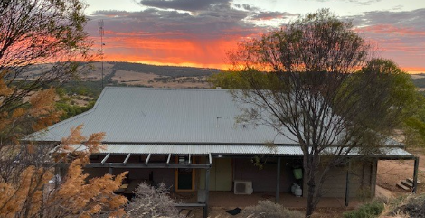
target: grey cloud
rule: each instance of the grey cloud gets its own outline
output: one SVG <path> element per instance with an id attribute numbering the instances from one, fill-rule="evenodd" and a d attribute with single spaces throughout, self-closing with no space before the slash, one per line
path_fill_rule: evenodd
<path id="1" fill-rule="evenodd" d="M 230 4 L 229 1 L 231 0 L 140 0 L 140 4 L 147 6 L 155 7 L 163 9 L 168 9 L 181 10 L 195 12 L 193 11 L 207 10 L 211 5 L 222 4 Z"/>
<path id="2" fill-rule="evenodd" d="M 298 14 L 293 14 L 285 12 L 259 12 L 254 15 L 251 16 L 251 19 L 254 20 L 262 20 L 279 19 L 285 19 L 292 16 L 298 16 Z"/>
<path id="3" fill-rule="evenodd" d="M 397 5 L 393 7 L 392 10 L 401 10 L 403 7 L 403 5 Z"/>
<path id="4" fill-rule="evenodd" d="M 425 43 L 425 9 L 419 9 L 411 11 L 396 12 L 382 11 L 373 11 L 353 16 L 347 17 L 346 18 L 351 19 L 358 30 L 365 38 L 377 43 L 378 51 L 382 51 L 384 57 L 393 59 L 398 62 L 401 66 L 408 66 L 425 67 L 425 65 L 422 60 L 423 59 Z"/>
<path id="5" fill-rule="evenodd" d="M 354 3 L 360 4 L 363 5 L 369 5 L 377 2 L 381 2 L 383 0 L 348 0 L 349 2 Z"/>
<path id="6" fill-rule="evenodd" d="M 344 0 L 347 2 L 363 5 L 369 5 L 377 2 L 381 2 L 383 0 Z M 316 0 L 314 1 L 321 2 L 328 2 L 331 0 Z"/>
<path id="7" fill-rule="evenodd" d="M 254 7 L 248 4 L 234 4 L 235 7 L 249 11 L 255 10 L 259 10 L 258 9 L 257 7 Z"/>
<path id="8" fill-rule="evenodd" d="M 200 41 L 204 40 L 219 39 L 236 35 L 246 36 L 259 30 L 254 24 L 244 22 L 243 19 L 249 16 L 250 12 L 233 9 L 229 5 L 217 4 L 209 6 L 208 10 L 202 11 L 195 13 L 181 13 L 174 11 L 167 11 L 151 8 L 138 12 L 117 13 L 116 11 L 99 11 L 92 16 L 92 21 L 87 25 L 87 29 L 91 35 L 96 35 L 97 31 L 97 19 L 104 19 L 105 25 L 105 29 L 111 31 L 111 33 L 139 33 L 143 32 L 144 35 L 149 34 L 155 35 L 156 38 L 172 39 L 177 39 L 181 38 Z M 115 15 L 120 14 L 120 16 Z"/>
<path id="9" fill-rule="evenodd" d="M 425 30 L 425 8 L 421 9 L 410 11 L 397 12 L 381 11 L 375 11 L 367 12 L 363 14 L 345 17 L 352 20 L 353 20 L 353 24 L 357 26 L 370 25 L 385 24 L 389 24 L 400 27 L 407 28 L 411 28 L 421 30 Z"/>

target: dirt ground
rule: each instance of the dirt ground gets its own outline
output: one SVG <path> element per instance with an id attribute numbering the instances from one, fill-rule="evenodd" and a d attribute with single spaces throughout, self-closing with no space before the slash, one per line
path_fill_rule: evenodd
<path id="1" fill-rule="evenodd" d="M 413 160 L 386 160 L 384 161 L 379 161 L 377 171 L 377 184 L 383 188 L 388 190 L 396 194 L 407 193 L 395 185 L 402 180 L 406 180 L 408 178 L 413 178 L 413 174 L 414 162 Z M 425 157 L 424 153 L 425 153 L 424 149 L 410 149 L 409 152 L 420 157 L 419 168 L 419 181 L 425 182 Z M 421 183 L 418 187 L 418 192 L 425 192 L 425 185 Z"/>

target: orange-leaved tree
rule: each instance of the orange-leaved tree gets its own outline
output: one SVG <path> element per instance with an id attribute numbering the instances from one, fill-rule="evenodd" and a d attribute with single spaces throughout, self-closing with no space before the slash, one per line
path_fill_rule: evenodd
<path id="1" fill-rule="evenodd" d="M 87 180 L 88 174 L 82 173 L 82 166 L 88 162 L 90 153 L 103 148 L 100 143 L 104 136 L 104 133 L 93 134 L 88 138 L 81 135 L 81 131 L 82 125 L 72 129 L 69 137 L 62 139 L 61 146 L 51 155 L 57 158 L 53 165 L 45 166 L 28 165 L 19 175 L 19 179 L 14 182 L 4 182 L 0 183 L 0 217 L 90 217 L 95 214 L 106 213 L 110 216 L 119 217 L 125 214 L 123 207 L 128 200 L 124 197 L 113 193 L 120 187 L 126 173 L 115 176 L 107 174 L 102 177 Z M 69 163 L 66 174 L 59 185 L 52 184 L 52 177 L 57 183 L 58 177 L 54 175 L 54 167 L 65 165 Z M 84 146 L 85 149 L 76 149 L 75 145 Z"/>

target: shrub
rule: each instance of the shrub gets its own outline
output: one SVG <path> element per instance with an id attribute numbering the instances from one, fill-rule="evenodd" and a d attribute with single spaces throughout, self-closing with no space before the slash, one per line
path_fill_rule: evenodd
<path id="1" fill-rule="evenodd" d="M 400 203 L 400 205 L 393 210 L 392 214 L 398 214 L 400 213 L 409 215 L 410 217 L 421 218 L 425 218 L 425 196 L 423 193 L 422 195 L 414 196 L 415 195 L 410 196 L 405 199 L 406 202 Z"/>
<path id="2" fill-rule="evenodd" d="M 374 202 L 367 203 L 363 205 L 357 209 L 353 211 L 347 212 L 344 213 L 344 218 L 373 218 L 377 217 L 383 212 L 384 208 L 384 204 L 382 202 L 376 201 L 372 201 Z"/>
<path id="3" fill-rule="evenodd" d="M 145 183 L 140 183 L 135 192 L 135 196 L 129 203 L 126 208 L 128 217 L 135 218 L 176 218 L 180 217 L 178 210 L 175 207 L 175 201 L 168 196 L 168 191 L 165 187 L 165 184 L 162 183 L 156 188 Z"/>
<path id="4" fill-rule="evenodd" d="M 257 218 L 301 218 L 305 217 L 304 214 L 298 211 L 291 211 L 285 208 L 281 205 L 274 203 L 270 201 L 259 201 L 258 205 L 245 208 L 242 212 L 242 217 Z"/>

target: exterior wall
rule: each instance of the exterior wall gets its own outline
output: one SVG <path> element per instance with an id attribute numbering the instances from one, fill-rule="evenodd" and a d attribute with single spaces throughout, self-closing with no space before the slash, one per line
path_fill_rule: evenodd
<path id="1" fill-rule="evenodd" d="M 373 169 L 376 161 L 361 161 L 357 162 L 353 162 L 351 165 L 351 169 L 347 166 L 336 167 L 330 170 L 327 177 L 326 181 L 323 185 L 322 190 L 323 197 L 329 197 L 344 198 L 346 190 L 346 178 L 347 170 L 349 173 L 349 181 L 348 185 L 349 189 L 349 198 L 366 197 L 370 197 L 374 195 L 374 189 L 373 185 L 376 178 L 376 171 L 374 174 Z M 305 197 L 307 193 L 307 186 L 304 182 L 305 191 L 303 191 Z"/>
<path id="2" fill-rule="evenodd" d="M 210 172 L 210 191 L 233 191 L 233 180 L 244 180 L 252 182 L 254 192 L 276 192 L 277 158 L 269 158 L 267 163 L 260 170 L 258 166 L 254 166 L 251 162 L 251 158 L 243 157 L 239 158 L 232 158 L 231 160 L 230 169 L 226 158 L 217 158 L 213 159 L 213 165 Z M 299 165 L 299 161 L 295 160 L 292 158 L 287 159 L 283 157 L 281 159 L 280 192 L 290 192 L 291 185 L 296 181 L 293 175 L 292 166 Z M 204 189 L 205 179 L 205 170 L 198 170 L 197 184 L 197 188 Z"/>
<path id="3" fill-rule="evenodd" d="M 238 180 L 252 181 L 253 192 L 269 192 L 274 193 L 276 190 L 277 158 L 268 158 L 262 169 L 252 164 L 251 158 L 244 157 L 238 158 L 214 158 L 212 167 L 210 173 L 210 191 L 233 191 L 233 181 Z M 352 162 L 349 174 L 349 198 L 362 197 L 367 197 L 373 195 L 376 176 L 376 161 L 364 161 L 360 162 Z M 126 169 L 113 169 L 112 173 L 117 174 L 127 171 L 129 172 L 128 177 L 129 180 L 149 180 L 149 174 L 153 172 L 153 180 L 154 184 L 163 183 L 173 191 L 175 184 L 175 169 Z M 347 165 L 331 169 L 328 174 L 327 179 L 323 185 L 323 197 L 334 197 L 341 198 L 345 197 Z M 289 157 L 281 157 L 281 162 L 280 185 L 279 183 L 280 192 L 290 192 L 291 185 L 296 181 L 293 172 L 294 166 L 300 166 L 302 162 L 301 158 Z M 199 189 L 205 189 L 205 169 L 195 169 L 195 191 Z M 109 172 L 109 168 L 90 168 L 83 171 L 90 174 L 90 178 L 101 176 Z M 306 196 L 306 180 L 302 185 L 302 181 L 298 181 L 302 187 L 304 196 Z M 141 162 L 135 156 L 133 162 Z M 198 162 L 204 162 L 205 160 L 201 158 Z M 99 162 L 104 158 L 100 157 Z"/>
<path id="4" fill-rule="evenodd" d="M 235 158 L 233 161 L 233 180 L 244 180 L 251 181 L 254 192 L 276 192 L 277 158 L 269 158 L 267 163 L 263 165 L 263 169 L 253 165 L 250 158 Z M 373 195 L 374 190 L 373 185 L 376 178 L 376 171 L 374 174 L 374 165 L 376 165 L 376 161 L 363 161 L 359 162 L 353 162 L 349 174 L 349 198 L 364 197 L 369 197 Z M 323 185 L 323 197 L 330 197 L 345 198 L 346 183 L 346 173 L 349 167 L 336 167 L 330 170 L 328 174 L 327 179 Z M 298 166 L 302 164 L 302 159 L 297 159 L 290 157 L 281 157 L 281 171 L 279 189 L 280 187 L 280 192 L 290 192 L 290 187 L 296 180 L 293 173 L 294 166 Z M 303 181 L 298 181 L 300 185 L 302 185 L 303 193 L 306 194 L 306 184 L 300 184 Z"/>
<path id="5" fill-rule="evenodd" d="M 174 191 L 175 181 L 175 169 L 148 169 L 142 168 L 138 169 L 112 168 L 112 174 L 116 175 L 128 171 L 127 178 L 129 181 L 134 180 L 149 181 L 149 174 L 152 173 L 153 175 L 153 184 L 164 183 L 168 189 L 170 187 L 170 191 Z M 83 171 L 90 174 L 89 178 L 97 177 L 102 176 L 107 173 L 109 173 L 109 168 L 87 168 Z M 131 155 L 129 159 L 128 158 L 128 163 L 137 163 L 144 164 L 148 155 Z M 127 155 L 111 155 L 106 163 L 122 163 L 125 159 Z M 165 163 L 167 156 L 165 155 L 153 155 L 149 160 L 150 163 Z M 91 159 L 91 163 L 100 163 L 106 155 L 99 155 L 96 159 Z M 175 159 L 173 156 L 172 161 Z"/>
<path id="6" fill-rule="evenodd" d="M 252 182 L 253 190 L 255 192 L 276 192 L 277 167 L 277 158 L 269 158 L 266 163 L 261 170 L 258 166 L 253 165 L 250 158 L 235 158 L 234 161 L 234 180 L 246 180 Z M 292 171 L 292 167 L 297 163 L 291 158 L 281 157 L 281 165 L 280 182 L 279 186 L 280 192 L 290 192 L 290 187 L 295 181 Z"/>
<path id="7" fill-rule="evenodd" d="M 175 173 L 174 169 L 132 169 L 116 168 L 112 168 L 112 174 L 117 175 L 124 172 L 128 172 L 127 177 L 128 181 L 134 180 L 149 181 L 149 174 L 152 173 L 153 175 L 153 183 L 155 184 L 164 183 L 166 186 L 171 188 L 170 191 L 174 190 Z M 94 177 L 98 177 L 102 176 L 107 173 L 109 173 L 109 168 L 85 168 L 84 173 L 90 173 L 89 179 Z"/>

